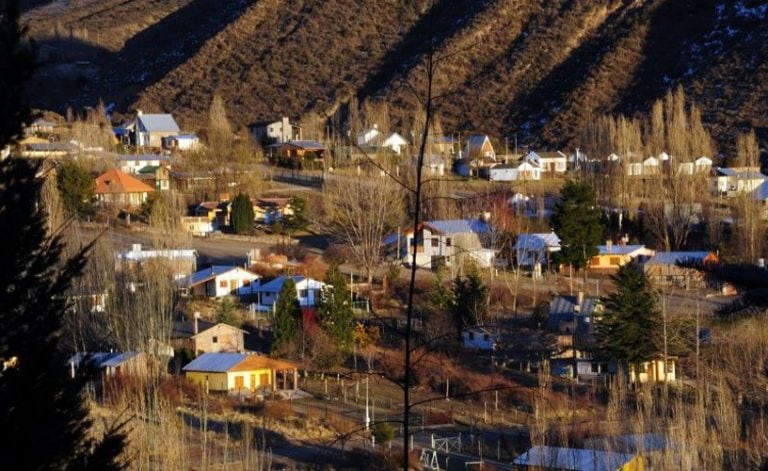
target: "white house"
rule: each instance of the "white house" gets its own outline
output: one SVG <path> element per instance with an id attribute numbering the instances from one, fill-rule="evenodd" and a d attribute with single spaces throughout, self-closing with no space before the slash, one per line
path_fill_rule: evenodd
<path id="1" fill-rule="evenodd" d="M 490 228 L 487 223 L 481 220 L 460 219 L 458 220 L 449 220 L 431 221 L 422 223 L 414 238 L 413 228 L 405 233 L 406 253 L 401 255 L 404 262 L 412 264 L 414 249 L 416 253 L 416 263 L 418 267 L 435 269 L 442 265 L 449 267 L 458 266 L 464 260 L 469 260 L 484 268 L 492 266 L 494 259 L 495 251 L 488 247 Z"/>
<path id="2" fill-rule="evenodd" d="M 196 150 L 200 145 L 198 137 L 194 134 L 181 134 L 167 137 L 162 140 L 163 147 L 167 149 L 173 149 L 181 151 Z"/>
<path id="3" fill-rule="evenodd" d="M 174 277 L 178 279 L 196 272 L 198 252 L 193 249 L 164 249 L 158 250 L 148 249 L 144 249 L 141 244 L 133 244 L 130 250 L 120 251 L 115 254 L 118 269 L 129 268 L 143 264 L 151 260 L 160 260 L 171 266 L 174 271 Z"/>
<path id="4" fill-rule="evenodd" d="M 253 123 L 249 125 L 249 129 L 254 138 L 258 141 L 277 144 L 284 143 L 295 140 L 302 140 L 301 127 L 291 124 L 288 117 L 283 117 L 279 120 L 265 121 Z"/>
<path id="5" fill-rule="evenodd" d="M 325 283 L 303 276 L 291 276 L 296 286 L 296 296 L 301 307 L 314 307 L 319 304 L 321 295 Z M 257 309 L 264 311 L 272 310 L 273 306 L 276 302 L 288 276 L 283 275 L 263 284 L 259 285 L 254 291 L 258 295 Z"/>
<path id="6" fill-rule="evenodd" d="M 713 188 L 714 192 L 719 195 L 730 196 L 734 196 L 740 193 L 751 192 L 765 182 L 768 178 L 759 171 L 759 167 L 736 167 L 732 168 L 717 168 L 715 172 L 716 176 L 714 177 Z"/>
<path id="7" fill-rule="evenodd" d="M 139 111 L 135 120 L 124 128 L 133 134 L 133 143 L 138 147 L 146 146 L 151 147 L 162 147 L 162 138 L 180 134 L 180 129 L 171 114 L 144 114 Z"/>
<path id="8" fill-rule="evenodd" d="M 523 161 L 517 164 L 498 164 L 489 166 L 485 172 L 490 181 L 512 181 L 537 180 L 541 180 L 541 169 L 531 162 Z"/>
<path id="9" fill-rule="evenodd" d="M 518 266 L 529 267 L 534 267 L 537 263 L 543 265 L 549 265 L 551 254 L 561 250 L 560 239 L 553 231 L 548 233 L 519 234 L 518 239 L 513 248 L 515 252 Z"/>
<path id="10" fill-rule="evenodd" d="M 158 167 L 162 165 L 169 166 L 172 159 L 168 156 L 156 154 L 129 154 L 127 155 L 120 155 L 116 157 L 116 164 L 120 171 L 130 174 L 137 174 L 142 169 L 146 167 Z"/>
<path id="11" fill-rule="evenodd" d="M 695 173 L 706 173 L 710 172 L 713 164 L 713 160 L 705 156 L 702 156 L 694 161 L 694 169 Z"/>
<path id="12" fill-rule="evenodd" d="M 215 265 L 196 272 L 179 280 L 179 285 L 183 293 L 189 295 L 213 298 L 231 295 L 243 296 L 256 293 L 260 276 L 237 266 L 225 266 Z"/>
<path id="13" fill-rule="evenodd" d="M 562 151 L 550 152 L 538 152 L 531 151 L 524 157 L 524 161 L 529 162 L 541 169 L 541 171 L 548 173 L 565 173 L 567 169 L 568 158 Z"/>
<path id="14" fill-rule="evenodd" d="M 659 173 L 659 161 L 655 156 L 651 156 L 647 158 L 642 162 L 642 175 L 651 175 Z"/>
<path id="15" fill-rule="evenodd" d="M 358 146 L 379 147 L 391 149 L 395 154 L 400 155 L 403 149 L 408 145 L 408 141 L 399 134 L 395 132 L 391 133 L 385 137 L 384 134 L 379 131 L 378 126 L 375 124 L 370 128 L 357 135 L 356 141 Z"/>

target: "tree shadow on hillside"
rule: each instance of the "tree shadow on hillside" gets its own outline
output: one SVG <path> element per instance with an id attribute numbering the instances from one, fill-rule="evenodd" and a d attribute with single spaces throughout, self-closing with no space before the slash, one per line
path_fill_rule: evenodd
<path id="1" fill-rule="evenodd" d="M 434 50 L 439 50 L 441 45 L 473 20 L 475 16 L 483 11 L 482 4 L 490 2 L 473 0 L 437 0 L 429 9 L 407 33 L 383 58 L 376 69 L 367 79 L 358 92 L 358 98 L 362 99 L 375 95 L 390 84 L 398 76 L 406 76 L 409 70 L 421 62 L 421 58 L 429 51 L 430 41 Z M 465 17 L 458 12 L 467 12 Z M 456 20 L 461 17 L 461 21 Z"/>

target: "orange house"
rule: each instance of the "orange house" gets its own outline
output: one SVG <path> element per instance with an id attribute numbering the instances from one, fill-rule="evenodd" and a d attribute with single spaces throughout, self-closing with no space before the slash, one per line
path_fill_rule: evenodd
<path id="1" fill-rule="evenodd" d="M 96 184 L 95 193 L 97 200 L 100 204 L 133 207 L 139 206 L 146 201 L 148 194 L 154 192 L 154 188 L 139 180 L 115 168 L 114 167 L 96 178 L 95 183 Z"/>

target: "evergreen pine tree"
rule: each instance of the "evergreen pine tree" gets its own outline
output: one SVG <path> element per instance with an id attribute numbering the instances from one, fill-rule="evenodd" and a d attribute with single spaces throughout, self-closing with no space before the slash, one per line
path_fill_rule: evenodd
<path id="1" fill-rule="evenodd" d="M 40 166 L 21 159 L 7 159 L 0 163 L 0 226 L 6 229 L 0 233 L 0 259 L 4 262 L 0 275 L 0 429 L 0 453 L 3 469 L 119 469 L 123 467 L 118 460 L 124 446 L 123 424 L 110 428 L 103 440 L 96 442 L 88 435 L 91 423 L 82 392 L 86 377 L 69 378 L 67 355 L 60 348 L 59 341 L 64 313 L 67 307 L 66 294 L 73 278 L 80 274 L 85 261 L 86 246 L 74 257 L 62 261 L 62 240 L 47 234 L 44 211 L 39 201 L 43 181 L 37 177 Z M 24 28 L 19 27 L 18 1 L 7 0 L 0 19 L 0 108 L 4 111 L 0 121 L 0 148 L 14 141 L 31 115 L 24 99 L 24 82 L 31 74 L 34 63 L 34 53 L 21 44 Z"/>
<path id="2" fill-rule="evenodd" d="M 307 201 L 302 197 L 294 195 L 290 199 L 291 214 L 285 215 L 282 224 L 289 234 L 304 230 L 308 227 L 309 221 L 306 214 L 307 210 Z"/>
<path id="3" fill-rule="evenodd" d="M 86 170 L 76 163 L 72 162 L 65 162 L 57 168 L 57 186 L 65 206 L 70 213 L 81 214 L 88 212 L 92 207 L 94 198 L 95 184 L 93 179 L 90 174 Z"/>
<path id="4" fill-rule="evenodd" d="M 323 328 L 336 343 L 341 352 L 347 352 L 352 348 L 354 324 L 354 315 L 351 296 L 344 277 L 340 271 L 338 265 L 332 265 L 326 274 L 322 298 L 317 311 Z"/>
<path id="5" fill-rule="evenodd" d="M 659 353 L 659 342 L 662 327 L 656 295 L 648 278 L 645 273 L 630 265 L 623 265 L 612 278 L 616 291 L 603 299 L 604 312 L 596 324 L 597 349 L 606 357 L 617 361 L 625 365 L 637 365 L 652 358 Z"/>
<path id="6" fill-rule="evenodd" d="M 470 271 L 466 277 L 457 277 L 454 282 L 454 302 L 453 306 L 455 327 L 459 333 L 466 327 L 483 324 L 486 318 L 488 309 L 488 289 L 484 284 L 480 274 L 476 269 Z"/>
<path id="7" fill-rule="evenodd" d="M 232 202 L 232 208 L 231 221 L 232 227 L 235 233 L 242 234 L 251 232 L 254 224 L 254 213 L 253 206 L 247 194 L 239 193 Z"/>
<path id="8" fill-rule="evenodd" d="M 561 190 L 561 198 L 554 208 L 551 220 L 554 230 L 560 239 L 562 247 L 558 257 L 563 263 L 571 264 L 576 268 L 584 268 L 589 260 L 598 253 L 597 247 L 602 241 L 604 229 L 600 210 L 597 205 L 594 191 L 588 184 L 572 180 L 567 180 Z"/>
<path id="9" fill-rule="evenodd" d="M 273 330 L 272 352 L 277 352 L 286 347 L 296 338 L 300 323 L 301 312 L 299 302 L 297 296 L 296 285 L 292 277 L 286 275 L 281 291 L 279 292 L 275 307 L 275 316 Z"/>

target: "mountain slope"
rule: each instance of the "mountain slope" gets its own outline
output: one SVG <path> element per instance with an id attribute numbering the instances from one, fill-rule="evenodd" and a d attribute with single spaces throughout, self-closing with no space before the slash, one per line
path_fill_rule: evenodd
<path id="1" fill-rule="evenodd" d="M 47 52 L 36 90 L 36 105 L 61 111 L 66 105 L 93 105 L 99 98 L 117 103 L 124 112 L 134 108 L 173 111 L 192 129 L 203 124 L 213 92 L 225 98 L 232 120 L 239 125 L 283 114 L 297 117 L 312 111 L 342 121 L 350 98 L 390 103 L 395 123 L 407 123 L 416 105 L 414 90 L 424 90 L 424 65 L 430 44 L 438 61 L 435 85 L 441 119 L 446 130 L 487 132 L 499 139 L 508 137 L 552 147 L 578 145 L 579 130 L 597 114 L 642 112 L 668 89 L 681 82 L 703 110 L 708 125 L 726 146 L 733 140 L 733 131 L 755 126 L 764 140 L 768 129 L 768 27 L 768 7 L 761 1 L 673 0 L 386 0 L 361 2 L 354 0 L 110 0 L 80 2 L 74 7 L 57 2 L 27 10 L 31 30 Z"/>

